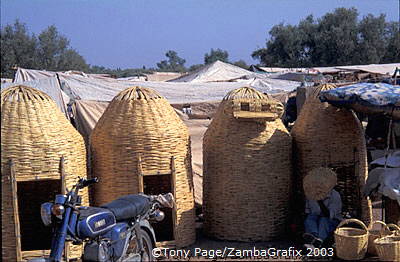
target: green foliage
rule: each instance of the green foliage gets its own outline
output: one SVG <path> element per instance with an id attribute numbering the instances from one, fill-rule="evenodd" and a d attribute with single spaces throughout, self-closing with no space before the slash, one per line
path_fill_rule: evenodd
<path id="1" fill-rule="evenodd" d="M 18 66 L 29 68 L 34 68 L 36 64 L 38 56 L 37 53 L 37 38 L 33 35 L 29 35 L 26 28 L 25 24 L 21 23 L 17 20 L 13 25 L 8 25 L 1 29 L 0 33 L 1 49 L 1 77 L 12 78 L 14 74 L 13 67 Z"/>
<path id="2" fill-rule="evenodd" d="M 191 66 L 190 66 L 188 70 L 190 72 L 196 71 L 197 70 L 203 67 L 205 65 L 203 64 L 195 64 Z"/>
<path id="3" fill-rule="evenodd" d="M 14 24 L 5 26 L 0 32 L 1 44 L 1 76 L 12 78 L 14 74 L 13 67 L 20 67 L 34 69 L 39 69 L 53 71 L 62 71 L 73 70 L 86 71 L 90 68 L 86 63 L 84 58 L 73 49 L 69 47 L 69 40 L 64 36 L 60 35 L 55 26 L 50 26 L 40 33 L 38 37 L 34 35 L 29 35 L 25 25 L 17 20 Z"/>
<path id="4" fill-rule="evenodd" d="M 388 42 L 385 54 L 382 62 L 386 63 L 399 62 L 400 60 L 400 38 L 399 23 L 397 22 L 393 22 L 389 24 L 387 28 L 387 40 Z"/>
<path id="5" fill-rule="evenodd" d="M 167 60 L 163 60 L 158 63 L 157 62 L 157 67 L 158 67 L 160 71 L 171 72 L 182 72 L 186 71 L 186 69 L 184 65 L 186 61 L 185 59 L 179 57 L 176 51 L 170 50 L 164 55 L 169 59 Z"/>
<path id="6" fill-rule="evenodd" d="M 377 17 L 370 14 L 358 21 L 358 11 L 354 8 L 337 8 L 334 12 L 326 14 L 315 22 L 313 16 L 309 16 L 300 21 L 298 25 L 288 25 L 280 24 L 273 27 L 269 32 L 270 36 L 265 48 L 261 48 L 252 52 L 252 57 L 260 60 L 261 64 L 272 66 L 296 67 L 325 66 L 359 64 L 378 63 L 399 62 L 399 44 L 398 27 L 393 23 L 386 22 L 384 14 Z"/>
<path id="7" fill-rule="evenodd" d="M 233 65 L 246 69 L 250 68 L 249 67 L 245 61 L 243 60 L 239 60 L 235 62 L 234 61 Z"/>
<path id="8" fill-rule="evenodd" d="M 218 60 L 222 61 L 223 62 L 229 62 L 228 59 L 229 55 L 227 51 L 217 48 L 219 49 L 212 49 L 211 48 L 210 53 L 206 53 L 204 57 L 204 63 L 207 64 L 205 65 L 210 64 Z"/>
<path id="9" fill-rule="evenodd" d="M 154 69 L 150 69 L 142 68 L 136 69 L 132 68 L 124 69 L 117 68 L 119 69 L 112 69 L 106 68 L 102 66 L 97 66 L 95 65 L 90 67 L 88 71 L 89 73 L 100 74 L 108 74 L 116 78 L 120 78 L 134 76 L 142 76 L 146 74 L 150 74 L 154 72 L 156 70 Z"/>

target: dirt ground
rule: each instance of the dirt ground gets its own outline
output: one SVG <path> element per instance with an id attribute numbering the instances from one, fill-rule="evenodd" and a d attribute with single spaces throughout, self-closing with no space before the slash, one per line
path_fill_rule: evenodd
<path id="1" fill-rule="evenodd" d="M 299 240 L 289 236 L 283 236 L 282 239 L 266 242 L 246 242 L 226 241 L 209 238 L 203 234 L 202 225 L 200 222 L 196 222 L 197 232 L 197 238 L 195 243 L 188 247 L 179 249 L 165 247 L 165 249 L 161 248 L 163 253 L 157 260 L 160 261 L 250 261 L 256 260 L 259 261 L 344 261 L 334 256 L 330 256 L 330 250 L 326 249 L 327 256 L 315 256 L 308 250 L 303 250 L 302 244 Z M 373 220 L 381 220 L 382 211 L 381 208 L 381 201 L 375 201 L 373 204 Z M 367 255 L 362 261 L 379 261 L 379 257 L 374 256 Z M 279 252 L 289 252 L 288 256 L 274 256 Z M 257 257 L 246 256 L 250 254 L 261 254 Z M 270 252 L 271 256 L 262 256 L 266 252 Z M 301 250 L 301 255 L 297 252 Z M 225 250 L 225 257 L 223 255 Z"/>

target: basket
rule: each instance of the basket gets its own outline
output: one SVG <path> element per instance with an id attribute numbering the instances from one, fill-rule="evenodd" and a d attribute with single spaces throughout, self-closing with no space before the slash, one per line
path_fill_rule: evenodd
<path id="1" fill-rule="evenodd" d="M 390 232 L 390 236 L 392 234 L 398 236 L 400 236 L 400 227 L 398 225 L 390 223 L 391 224 L 387 224 L 385 228 L 386 230 Z M 393 228 L 393 230 L 390 229 Z"/>
<path id="2" fill-rule="evenodd" d="M 379 258 L 382 261 L 400 261 L 400 236 L 396 236 L 392 235 L 394 236 L 388 236 L 381 238 L 379 238 L 374 241 Z"/>
<path id="3" fill-rule="evenodd" d="M 378 220 L 376 221 L 371 222 L 368 228 L 369 235 L 368 244 L 368 248 L 367 252 L 372 255 L 377 255 L 377 252 L 375 247 L 374 240 L 375 240 L 382 237 L 382 235 L 387 224 L 381 221 Z M 374 224 L 378 224 L 382 225 L 382 229 L 380 230 L 373 230 L 373 225 L 376 225 Z"/>
<path id="4" fill-rule="evenodd" d="M 334 235 L 336 246 L 336 256 L 342 259 L 347 260 L 359 260 L 364 258 L 367 251 L 368 245 L 368 235 L 369 237 L 368 229 L 365 224 L 361 221 L 357 219 L 346 219 L 341 222 L 338 226 L 334 233 Z M 349 223 L 355 223 L 361 226 L 363 229 L 354 228 L 350 227 L 341 227 L 344 225 Z"/>

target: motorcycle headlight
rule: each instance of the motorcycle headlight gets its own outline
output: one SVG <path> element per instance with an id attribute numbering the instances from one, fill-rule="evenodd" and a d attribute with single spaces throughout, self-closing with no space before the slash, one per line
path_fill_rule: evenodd
<path id="1" fill-rule="evenodd" d="M 62 216 L 64 213 L 65 209 L 63 205 L 59 204 L 54 204 L 51 209 L 52 214 L 58 217 L 58 216 Z"/>
<path id="2" fill-rule="evenodd" d="M 47 226 L 51 225 L 52 221 L 51 216 L 51 211 L 53 204 L 48 202 L 41 205 L 41 218 L 44 225 Z"/>

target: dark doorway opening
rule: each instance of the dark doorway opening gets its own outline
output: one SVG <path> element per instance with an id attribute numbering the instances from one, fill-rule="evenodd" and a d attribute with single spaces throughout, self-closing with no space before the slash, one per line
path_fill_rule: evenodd
<path id="1" fill-rule="evenodd" d="M 45 227 L 42 222 L 40 212 L 41 203 L 53 201 L 56 194 L 60 194 L 61 184 L 60 180 L 41 180 L 37 181 L 29 181 L 17 182 L 18 209 L 21 235 L 21 251 L 42 250 L 49 250 L 51 246 L 52 231 L 51 227 Z"/>
<path id="2" fill-rule="evenodd" d="M 145 194 L 154 195 L 173 192 L 171 177 L 170 173 L 169 175 L 153 175 L 143 176 L 143 185 Z M 157 241 L 169 241 L 174 240 L 174 230 L 173 225 L 174 227 L 173 218 L 173 209 L 167 208 L 160 209 L 165 213 L 165 217 L 163 221 L 156 223 L 152 225 L 155 231 Z"/>

